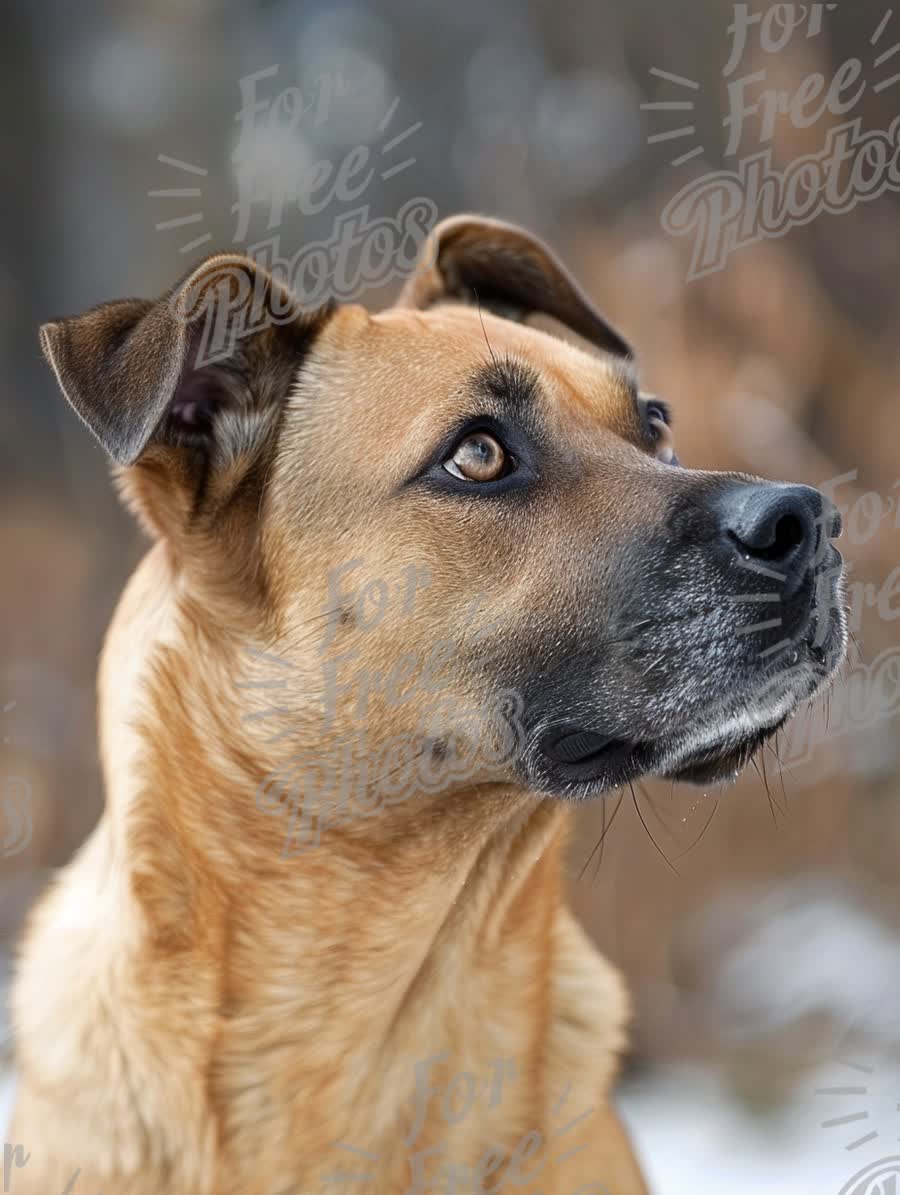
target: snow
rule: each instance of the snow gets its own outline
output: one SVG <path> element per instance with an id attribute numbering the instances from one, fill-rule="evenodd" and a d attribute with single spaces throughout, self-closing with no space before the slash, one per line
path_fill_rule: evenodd
<path id="1" fill-rule="evenodd" d="M 639 1153 L 653 1195 L 697 1195 L 697 1191 L 720 1195 L 826 1195 L 857 1194 L 851 1181 L 872 1164 L 899 1155 L 897 1097 L 900 1087 L 900 1072 L 867 1074 L 846 1064 L 834 1063 L 822 1068 L 789 1103 L 770 1118 L 755 1120 L 730 1094 L 713 1071 L 690 1067 L 668 1069 L 622 1090 L 618 1103 Z M 866 1096 L 821 1093 L 852 1086 L 869 1088 Z M 895 1187 L 863 1185 L 858 1194 L 892 1191 Z M 864 1145 L 848 1148 L 854 1141 L 874 1132 L 878 1135 Z M 831 1125 L 831 1121 L 864 1114 L 867 1119 Z M 900 1191 L 900 1158 L 891 1170 Z"/>

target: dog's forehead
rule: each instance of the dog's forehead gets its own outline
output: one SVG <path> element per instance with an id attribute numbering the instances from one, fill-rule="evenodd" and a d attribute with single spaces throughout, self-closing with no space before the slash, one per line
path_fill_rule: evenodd
<path id="1" fill-rule="evenodd" d="M 375 401 L 379 392 L 390 391 L 390 404 L 382 416 L 418 414 L 427 408 L 434 416 L 452 412 L 464 394 L 472 402 L 489 368 L 499 362 L 521 365 L 534 381 L 530 397 L 540 406 L 543 417 L 566 434 L 604 427 L 628 440 L 640 439 L 641 429 L 636 409 L 637 379 L 630 363 L 603 353 L 591 353 L 542 330 L 460 304 L 445 304 L 424 312 L 396 307 L 372 316 L 361 316 L 358 309 L 334 320 L 323 338 L 324 367 L 333 366 L 343 375 L 356 369 L 369 386 L 369 401 Z"/>

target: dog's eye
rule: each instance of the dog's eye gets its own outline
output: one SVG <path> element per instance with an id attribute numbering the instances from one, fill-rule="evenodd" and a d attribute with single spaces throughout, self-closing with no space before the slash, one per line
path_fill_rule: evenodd
<path id="1" fill-rule="evenodd" d="M 661 423 L 668 428 L 670 421 L 670 415 L 668 407 L 658 400 L 649 400 L 645 406 L 645 415 L 650 424 Z"/>
<path id="2" fill-rule="evenodd" d="M 463 480 L 475 482 L 487 482 L 497 480 L 510 471 L 510 458 L 500 443 L 492 436 L 485 432 L 468 433 L 458 444 L 451 457 L 444 462 L 444 468 L 453 475 Z"/>
<path id="3" fill-rule="evenodd" d="M 671 416 L 667 405 L 657 400 L 650 400 L 645 403 L 644 414 L 654 442 L 657 459 L 667 464 L 678 464 L 674 449 L 674 442 L 670 422 Z"/>

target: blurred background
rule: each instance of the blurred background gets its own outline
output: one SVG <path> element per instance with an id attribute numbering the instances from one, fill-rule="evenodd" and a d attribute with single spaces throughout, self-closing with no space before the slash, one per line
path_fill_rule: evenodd
<path id="1" fill-rule="evenodd" d="M 730 790 L 705 792 L 652 783 L 584 812 L 572 848 L 572 899 L 593 937 L 627 976 L 634 996 L 633 1048 L 619 1096 L 656 1192 L 728 1191 L 730 1195 L 835 1195 L 863 1168 L 897 1152 L 900 1124 L 900 571 L 898 356 L 900 209 L 891 190 L 790 228 L 771 216 L 768 235 L 729 254 L 719 269 L 691 279 L 695 232 L 673 236 L 662 223 L 667 202 L 685 186 L 767 150 L 775 172 L 823 149 L 830 131 L 851 119 L 886 134 L 899 110 L 900 16 L 870 0 L 824 5 L 780 9 L 767 28 L 751 26 L 739 64 L 729 72 L 736 7 L 716 0 L 379 0 L 80 0 L 7 6 L 0 49 L 0 348 L 4 389 L 0 420 L 0 725 L 0 984 L 20 922 L 52 871 L 83 841 L 101 811 L 93 684 L 101 639 L 123 583 L 147 545 L 116 501 L 102 454 L 63 401 L 37 347 L 37 324 L 113 297 L 157 295 L 212 248 L 248 248 L 277 234 L 286 257 L 331 234 L 341 214 L 367 204 L 370 218 L 393 218 L 411 198 L 426 198 L 441 216 L 472 209 L 523 223 L 553 244 L 592 296 L 638 349 L 646 387 L 672 401 L 681 462 L 833 486 L 844 515 L 853 647 L 826 712 L 812 711 Z M 380 170 L 352 204 L 336 196 L 318 212 L 271 203 L 317 160 L 339 163 L 358 145 L 370 146 Z M 858 81 L 813 120 L 784 105 L 767 127 L 765 103 L 743 121 L 739 146 L 729 147 L 730 82 L 752 76 L 744 97 L 807 88 L 812 114 L 846 60 L 859 59 Z M 387 276 L 359 296 L 374 308 L 390 301 L 401 283 Z M 248 124 L 248 91 L 260 106 Z"/>

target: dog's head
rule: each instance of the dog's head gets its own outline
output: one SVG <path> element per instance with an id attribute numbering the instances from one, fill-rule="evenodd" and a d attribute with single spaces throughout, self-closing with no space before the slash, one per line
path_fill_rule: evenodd
<path id="1" fill-rule="evenodd" d="M 452 737 L 473 737 L 455 725 L 459 710 L 477 711 L 484 722 L 505 708 L 515 750 L 503 754 L 493 727 L 490 775 L 563 797 L 596 794 L 646 772 L 702 782 L 730 775 L 831 676 L 845 651 L 837 513 L 813 488 L 678 466 L 666 403 L 641 392 L 630 351 L 546 248 L 519 229 L 468 216 L 443 222 L 431 236 L 423 264 L 393 308 L 372 316 L 357 305 L 304 311 L 297 299 L 247 258 L 213 257 L 158 302 L 124 301 L 43 328 L 42 344 L 71 403 L 120 467 L 127 495 L 153 533 L 165 539 L 183 591 L 208 618 L 239 625 L 305 678 L 296 713 L 308 743 L 321 745 L 364 720 L 372 752 L 403 731 L 442 758 Z M 523 323 L 532 312 L 551 316 L 590 342 L 584 349 Z"/>

